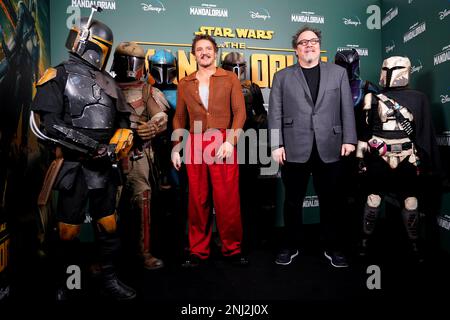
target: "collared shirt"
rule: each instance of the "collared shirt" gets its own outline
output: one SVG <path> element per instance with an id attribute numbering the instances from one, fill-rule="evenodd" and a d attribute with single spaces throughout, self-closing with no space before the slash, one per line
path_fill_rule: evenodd
<path id="1" fill-rule="evenodd" d="M 199 95 L 199 83 L 195 72 L 181 80 L 178 87 L 178 93 L 176 110 L 173 122 L 173 129 L 186 128 L 187 120 L 189 118 L 189 124 L 190 132 L 194 132 L 194 121 L 200 121 L 202 125 L 202 132 L 211 129 L 235 129 L 235 134 L 227 136 L 227 141 L 236 145 L 238 135 L 237 130 L 242 129 L 246 118 L 245 101 L 242 92 L 240 82 L 235 74 L 218 67 L 216 71 L 210 78 L 208 104 L 208 108 L 205 107 Z"/>

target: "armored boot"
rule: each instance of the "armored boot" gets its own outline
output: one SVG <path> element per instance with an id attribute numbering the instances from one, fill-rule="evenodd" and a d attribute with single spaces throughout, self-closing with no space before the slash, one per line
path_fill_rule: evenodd
<path id="1" fill-rule="evenodd" d="M 130 287 L 126 285 L 118 279 L 114 266 L 110 265 L 102 265 L 101 270 L 102 270 L 100 283 L 101 291 L 102 295 L 117 301 L 130 300 L 136 298 L 136 291 Z"/>
<path id="2" fill-rule="evenodd" d="M 403 222 L 406 229 L 410 245 L 409 252 L 412 260 L 416 263 L 423 263 L 424 259 L 420 246 L 418 236 L 418 231 L 419 213 L 417 209 L 409 210 L 403 207 L 402 214 Z"/>
<path id="3" fill-rule="evenodd" d="M 146 190 L 136 198 L 135 197 L 136 207 L 139 208 L 141 217 L 140 218 L 140 227 L 139 250 L 139 254 L 142 260 L 144 268 L 151 270 L 161 269 L 164 265 L 163 261 L 153 256 L 150 251 L 150 224 L 151 220 L 150 213 L 150 191 Z"/>
<path id="4" fill-rule="evenodd" d="M 104 296 L 117 301 L 134 299 L 136 296 L 136 291 L 123 283 L 118 279 L 115 268 L 113 264 L 114 259 L 120 247 L 120 241 L 116 232 L 109 232 L 100 227 L 97 231 L 97 236 L 100 254 L 100 267 L 101 273 L 99 279 L 100 291 Z"/>
<path id="5" fill-rule="evenodd" d="M 380 211 L 380 207 L 371 207 L 366 203 L 364 208 L 363 219 L 363 235 L 361 240 L 358 246 L 358 255 L 362 257 L 367 256 L 368 250 L 368 246 L 369 240 L 374 231 L 377 219 Z"/>

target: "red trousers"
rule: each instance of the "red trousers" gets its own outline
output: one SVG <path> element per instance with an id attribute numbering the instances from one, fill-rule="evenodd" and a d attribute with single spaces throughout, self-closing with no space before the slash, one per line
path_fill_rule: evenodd
<path id="1" fill-rule="evenodd" d="M 240 209 L 239 182 L 239 167 L 237 161 L 236 147 L 230 159 L 221 163 L 213 162 L 217 150 L 225 139 L 225 130 L 215 131 L 216 138 L 220 135 L 221 139 L 214 139 L 213 135 L 208 131 L 202 134 L 190 134 L 187 142 L 186 153 L 186 166 L 188 178 L 189 190 L 188 213 L 188 229 L 190 253 L 204 259 L 208 258 L 210 251 L 210 244 L 212 229 L 212 219 L 210 201 L 210 195 L 211 189 L 216 216 L 216 223 L 222 244 L 222 252 L 224 256 L 239 254 L 241 250 L 242 229 Z"/>

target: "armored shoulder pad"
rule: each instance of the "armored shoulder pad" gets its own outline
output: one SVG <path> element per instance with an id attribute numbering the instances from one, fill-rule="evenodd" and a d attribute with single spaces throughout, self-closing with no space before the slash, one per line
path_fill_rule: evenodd
<path id="1" fill-rule="evenodd" d="M 46 69 L 43 75 L 39 80 L 36 85 L 36 86 L 40 86 L 56 77 L 57 73 L 57 69 L 51 67 L 47 69 Z"/>

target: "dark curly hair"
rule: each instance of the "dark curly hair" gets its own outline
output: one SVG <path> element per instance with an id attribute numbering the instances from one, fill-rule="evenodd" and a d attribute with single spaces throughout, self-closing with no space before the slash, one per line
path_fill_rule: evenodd
<path id="1" fill-rule="evenodd" d="M 191 51 L 192 54 L 195 55 L 195 47 L 197 42 L 201 40 L 207 40 L 211 42 L 213 44 L 214 50 L 217 54 L 218 50 L 218 47 L 216 42 L 214 38 L 211 36 L 207 34 L 201 34 L 195 36 L 192 42 Z"/>

